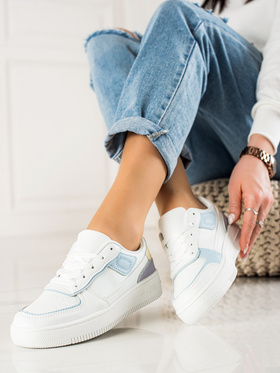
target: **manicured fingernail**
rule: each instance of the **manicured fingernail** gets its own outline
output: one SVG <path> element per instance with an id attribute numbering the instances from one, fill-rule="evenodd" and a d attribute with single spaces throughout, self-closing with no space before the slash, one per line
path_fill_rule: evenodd
<path id="1" fill-rule="evenodd" d="M 235 214 L 233 213 L 231 213 L 230 215 L 229 213 L 228 220 L 229 225 L 230 225 L 234 222 L 235 218 Z"/>
<path id="2" fill-rule="evenodd" d="M 249 255 L 249 253 L 247 253 L 243 258 L 243 263 L 245 263 Z"/>
<path id="3" fill-rule="evenodd" d="M 246 244 L 245 248 L 244 248 L 243 252 L 245 255 L 248 250 L 248 244 Z"/>

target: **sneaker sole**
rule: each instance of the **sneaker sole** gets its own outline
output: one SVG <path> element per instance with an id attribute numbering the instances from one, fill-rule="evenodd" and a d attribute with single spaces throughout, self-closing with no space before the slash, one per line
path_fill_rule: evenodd
<path id="1" fill-rule="evenodd" d="M 194 302 L 182 311 L 177 312 L 178 317 L 187 324 L 190 325 L 197 321 L 209 311 L 212 307 L 216 305 L 227 292 L 237 276 L 237 269 L 235 266 L 235 261 L 240 250 L 239 245 L 240 232 L 239 227 L 235 224 L 229 226 L 223 247 L 223 255 L 219 270 L 212 282 L 205 288 L 205 287 L 199 292 L 199 296 L 194 301 Z"/>
<path id="2" fill-rule="evenodd" d="M 70 323 L 47 328 L 35 329 L 27 329 L 21 328 L 11 325 L 11 338 L 14 343 L 19 346 L 31 348 L 46 348 L 57 347 L 79 343 L 96 337 L 108 331 L 129 315 L 143 307 L 151 303 L 160 297 L 162 293 L 161 282 L 156 270 L 152 275 L 143 280 L 105 310 L 89 317 L 78 320 Z"/>

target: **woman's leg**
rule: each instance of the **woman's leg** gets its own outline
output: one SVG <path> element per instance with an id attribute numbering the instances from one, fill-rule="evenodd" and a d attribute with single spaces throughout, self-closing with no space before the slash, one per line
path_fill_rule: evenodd
<path id="1" fill-rule="evenodd" d="M 140 136 L 132 132 L 127 134 L 122 159 L 117 177 L 103 202 L 89 224 L 87 228 L 105 233 L 128 249 L 134 250 L 138 248 L 143 233 L 145 217 L 159 190 L 166 176 L 166 167 L 159 153 L 146 136 Z M 140 44 L 140 37 L 133 37 L 129 34 L 120 30 L 108 30 L 95 33 L 88 38 L 87 48 L 91 70 L 91 85 L 97 96 L 108 131 L 113 124 L 116 111 L 125 81 L 138 53 Z M 94 43 L 88 42 L 94 37 Z"/>
<path id="2" fill-rule="evenodd" d="M 136 138 L 131 132 L 126 140 L 125 149 L 130 154 L 126 161 L 122 160 L 119 174 L 112 188 L 87 228 L 103 232 L 122 243 L 127 248 L 137 248 L 141 238 L 143 231 L 145 217 L 156 195 L 150 198 L 151 187 L 156 187 L 155 176 L 158 171 L 157 164 L 155 164 L 155 172 L 151 169 L 152 164 L 149 158 L 151 154 L 147 150 L 150 141 L 145 137 L 138 137 L 137 146 L 128 146 L 132 137 Z M 92 87 L 96 92 L 108 130 L 112 126 L 115 113 L 124 84 L 133 63 L 138 53 L 141 39 L 116 30 L 107 30 L 98 34 L 99 38 L 95 39 L 94 50 L 98 49 L 98 54 L 88 53 L 91 66 L 91 81 Z M 189 185 L 181 160 L 180 160 L 170 180 L 163 189 L 163 194 L 167 194 L 167 190 L 172 190 L 173 197 L 168 199 L 168 207 L 173 208 L 179 205 L 187 207 L 197 207 L 206 208 L 194 196 Z M 131 159 L 135 160 L 138 156 L 137 167 L 137 176 L 140 176 L 141 162 L 149 165 L 150 182 L 142 176 L 138 178 L 141 182 L 134 176 L 135 171 L 130 167 L 132 164 Z M 133 199 L 129 201 L 129 190 L 139 191 L 138 197 L 133 193 Z M 115 221 L 114 209 L 122 214 L 122 219 Z M 122 201 L 125 196 L 126 203 L 120 205 L 118 201 Z M 98 36 L 95 32 L 89 39 Z M 125 178 L 127 183 L 118 182 Z M 145 197 L 145 191 L 149 191 L 149 195 Z M 129 221 L 132 226 L 128 229 Z M 162 205 L 164 201 L 161 197 Z M 107 227 L 111 227 L 109 232 Z"/>
<path id="3" fill-rule="evenodd" d="M 135 134 L 130 132 L 127 136 L 119 169 L 117 176 L 109 192 L 89 224 L 88 229 L 96 230 L 107 235 L 112 239 L 120 243 L 126 248 L 130 250 L 137 250 L 143 234 L 145 218 L 162 185 L 166 176 L 166 166 L 160 154 L 147 137 Z"/>
<path id="4" fill-rule="evenodd" d="M 197 199 L 193 193 L 182 161 L 180 157 L 179 157 L 177 165 L 171 177 L 167 182 L 163 184 L 155 200 L 160 216 L 161 216 L 172 209 L 179 207 L 184 207 L 185 209 L 192 208 L 196 208 L 205 209 L 206 207 Z"/>

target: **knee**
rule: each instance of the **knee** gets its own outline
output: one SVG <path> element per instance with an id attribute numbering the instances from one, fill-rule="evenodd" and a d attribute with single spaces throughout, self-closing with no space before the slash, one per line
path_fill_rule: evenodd
<path id="1" fill-rule="evenodd" d="M 136 50 L 141 40 L 140 34 L 135 34 L 131 32 L 127 31 L 123 29 L 106 29 L 104 30 L 96 31 L 88 37 L 85 41 L 85 50 L 91 58 L 98 59 L 102 56 L 102 59 L 108 55 L 111 56 L 116 56 L 129 46 L 132 50 Z"/>
<path id="2" fill-rule="evenodd" d="M 103 31 L 98 31 L 94 33 L 88 37 L 85 43 L 85 50 L 87 53 L 89 58 L 92 62 L 102 60 L 107 57 L 110 58 L 115 52 L 119 47 L 120 41 L 116 34 L 107 32 Z"/>

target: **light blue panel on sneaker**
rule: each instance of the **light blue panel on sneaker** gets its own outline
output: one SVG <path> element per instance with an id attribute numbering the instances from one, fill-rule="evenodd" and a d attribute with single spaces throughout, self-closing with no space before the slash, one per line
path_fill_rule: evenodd
<path id="1" fill-rule="evenodd" d="M 135 256 L 125 254 L 120 252 L 116 258 L 111 261 L 107 267 L 108 267 L 118 272 L 123 275 L 127 275 L 130 273 L 134 266 L 137 260 Z"/>
<path id="2" fill-rule="evenodd" d="M 221 261 L 221 253 L 215 250 L 211 249 L 203 248 L 199 248 L 199 253 L 200 251 L 199 257 L 205 258 L 206 261 L 205 262 L 203 267 L 210 263 L 220 263 Z"/>
<path id="3" fill-rule="evenodd" d="M 202 267 L 194 278 L 188 286 L 175 298 L 173 299 L 177 299 L 189 286 L 191 286 L 196 279 L 206 266 L 207 265 L 211 263 L 215 263 L 219 264 L 221 261 L 221 253 L 216 251 L 212 249 L 203 248 L 199 248 L 198 251 L 199 254 L 198 257 L 206 259 L 205 260 L 205 262 Z"/>
<path id="4" fill-rule="evenodd" d="M 211 229 L 211 230 L 216 228 L 216 216 L 214 212 L 212 211 L 208 212 L 202 212 L 200 213 L 201 217 L 199 228 Z"/>

